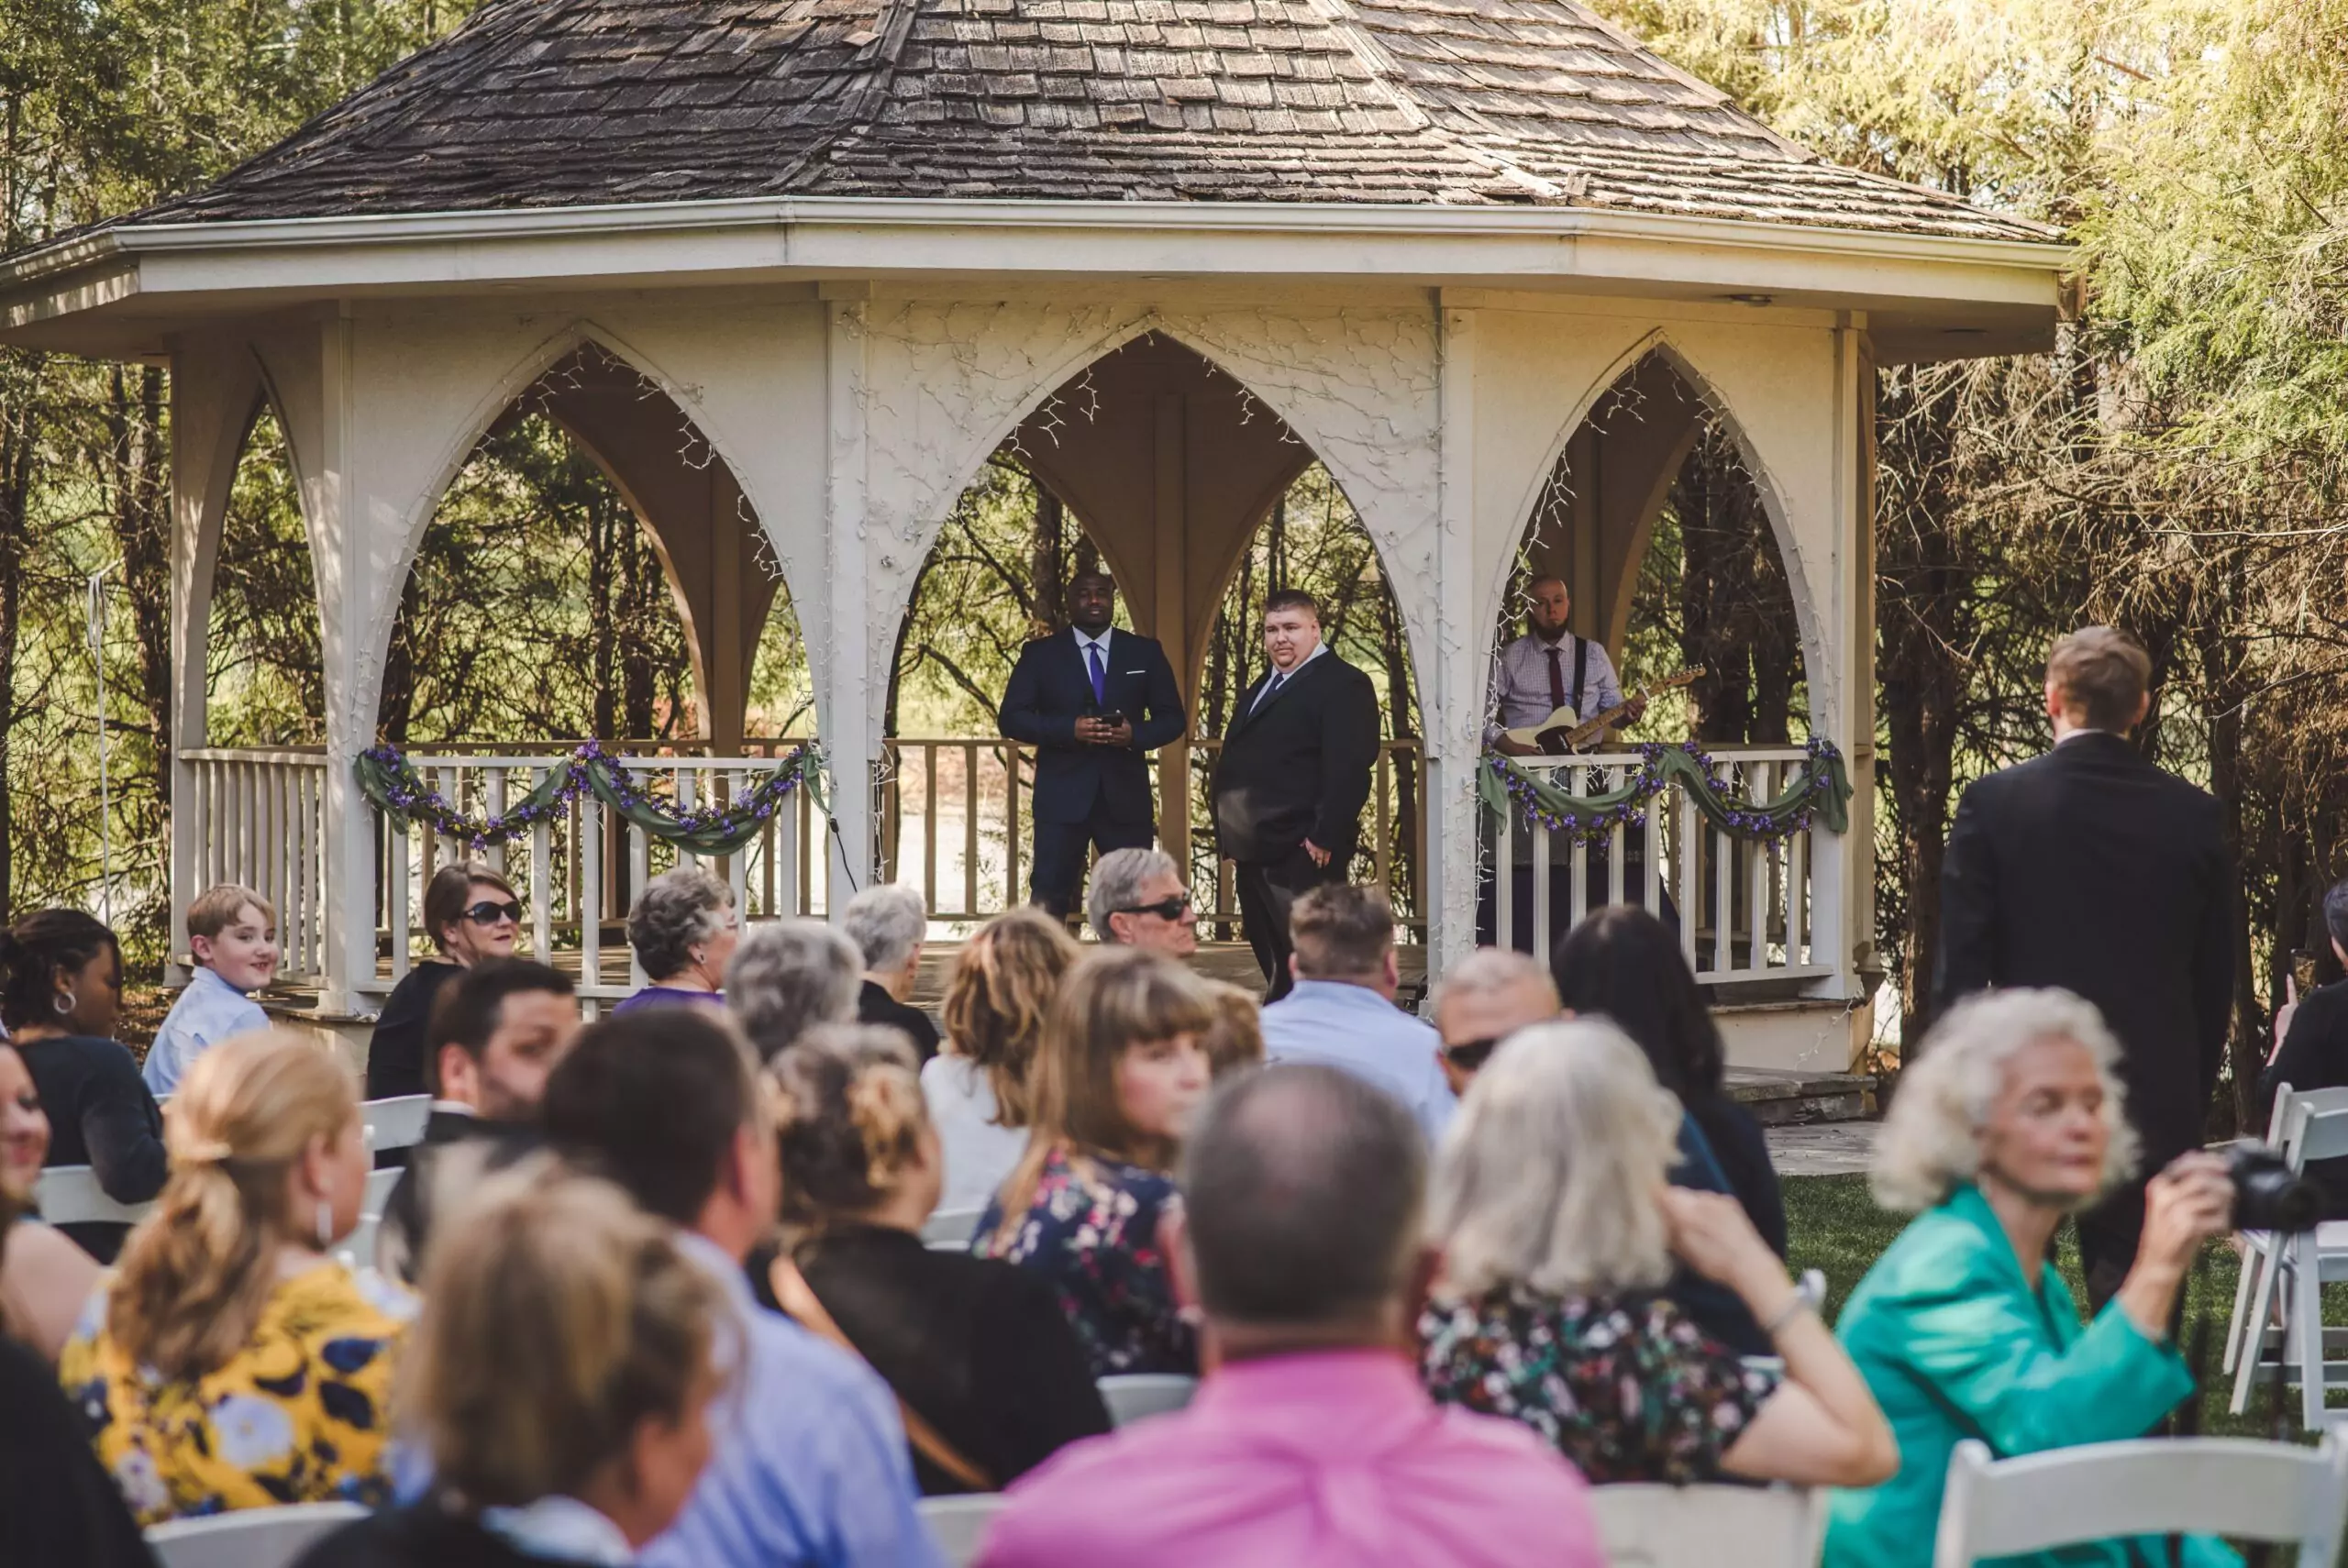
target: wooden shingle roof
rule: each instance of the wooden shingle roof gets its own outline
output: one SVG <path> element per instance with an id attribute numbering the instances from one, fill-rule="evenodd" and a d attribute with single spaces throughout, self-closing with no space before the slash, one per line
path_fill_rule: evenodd
<path id="1" fill-rule="evenodd" d="M 1955 237 L 2043 240 L 2051 231 L 1931 192 L 1831 164 L 1782 138 L 1571 0 L 490 0 L 460 28 L 213 185 L 155 207 L 134 221 L 239 220 L 793 195 L 1481 204 L 1534 203 Z"/>

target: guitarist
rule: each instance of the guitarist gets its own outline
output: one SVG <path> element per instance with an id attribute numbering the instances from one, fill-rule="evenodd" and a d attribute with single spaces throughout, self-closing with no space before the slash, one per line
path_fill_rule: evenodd
<path id="1" fill-rule="evenodd" d="M 1623 702 L 1617 674 L 1603 646 L 1567 631 L 1571 600 L 1567 585 L 1556 575 L 1543 575 L 1528 584 L 1528 632 L 1504 646 L 1496 657 L 1484 741 L 1488 747 L 1512 756 L 1539 755 L 1543 748 L 1511 739 L 1505 731 L 1539 723 L 1560 707 L 1568 707 L 1583 720 Z M 1634 724 L 1645 713 L 1645 701 L 1633 703 L 1622 723 Z"/>

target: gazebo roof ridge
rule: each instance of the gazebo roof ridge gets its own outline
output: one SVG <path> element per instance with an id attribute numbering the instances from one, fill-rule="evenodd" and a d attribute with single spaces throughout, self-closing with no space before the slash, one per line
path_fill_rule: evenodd
<path id="1" fill-rule="evenodd" d="M 98 227 L 807 196 L 1344 204 L 1419 206 L 1553 205 L 1961 239 L 2050 241 L 2054 229 L 1833 161 L 1789 140 L 1572 0 L 490 0 L 462 26 L 215 182 Z"/>

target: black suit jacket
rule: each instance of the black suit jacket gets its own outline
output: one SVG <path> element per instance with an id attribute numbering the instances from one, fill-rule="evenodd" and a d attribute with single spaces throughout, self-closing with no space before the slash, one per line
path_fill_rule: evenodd
<path id="1" fill-rule="evenodd" d="M 2233 985 L 2234 876 L 2222 841 L 2219 804 L 2210 794 L 2146 763 L 2125 738 L 2090 731 L 2034 759 L 1978 779 L 1964 792 L 1951 833 L 1943 873 L 1939 1004 L 1989 987 L 2062 987 L 2094 1003 L 2122 1044 L 2128 1113 L 2145 1142 L 2145 1171 L 2201 1143 L 2206 1111 L 2223 1055 Z"/>
<path id="2" fill-rule="evenodd" d="M 1095 701 L 1086 660 L 1071 630 L 1029 642 L 1023 650 L 1006 686 L 997 719 L 1002 736 L 1038 747 L 1031 811 L 1037 821 L 1078 824 L 1091 819 L 1096 800 L 1105 801 L 1113 821 L 1147 822 L 1154 816 L 1146 754 L 1180 737 L 1189 724 L 1173 671 L 1159 642 L 1115 628 L 1109 635 L 1104 701 Z M 1078 744 L 1074 734 L 1078 718 L 1106 711 L 1121 712 L 1133 725 L 1134 744 L 1125 749 Z"/>
<path id="3" fill-rule="evenodd" d="M 1306 839 L 1331 852 L 1334 865 L 1342 867 L 1358 845 L 1360 816 L 1368 796 L 1380 740 L 1377 694 L 1368 676 L 1330 651 L 1310 660 L 1260 710 L 1255 701 L 1269 679 L 1269 671 L 1247 689 L 1225 734 L 1212 785 L 1219 852 L 1235 860 L 1268 863 L 1284 858 Z"/>

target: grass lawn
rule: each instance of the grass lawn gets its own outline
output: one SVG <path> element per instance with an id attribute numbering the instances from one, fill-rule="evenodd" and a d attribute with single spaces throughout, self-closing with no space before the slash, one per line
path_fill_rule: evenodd
<path id="1" fill-rule="evenodd" d="M 1790 1263 L 1795 1270 L 1820 1268 L 1828 1281 L 1826 1316 L 1832 1323 L 1851 1291 L 1907 1221 L 1877 1208 L 1863 1176 L 1787 1177 L 1782 1183 L 1789 1222 Z M 2235 1418 L 2226 1412 L 2232 1386 L 2219 1370 L 2238 1275 L 2237 1259 L 2229 1245 L 2213 1242 L 2202 1266 L 2189 1280 L 2184 1334 L 2189 1355 L 2198 1321 L 2208 1322 L 2208 1362 L 2202 1400 L 2202 1432 L 2209 1435 L 2270 1436 L 2271 1389 L 2262 1377 L 2243 1417 Z M 2085 1295 L 2075 1242 L 2066 1229 L 2058 1244 L 2058 1264 L 2084 1312 Z M 2326 1290 L 2325 1319 L 2330 1323 L 2348 1322 L 2348 1286 L 2331 1286 Z M 2299 1403 L 2298 1390 L 2285 1389 L 2286 1435 L 2298 1435 Z"/>

